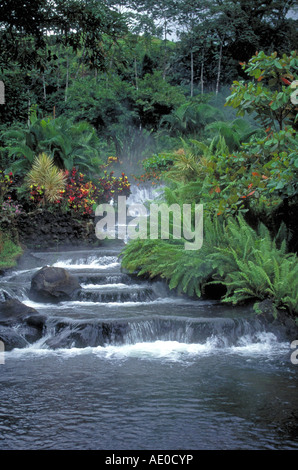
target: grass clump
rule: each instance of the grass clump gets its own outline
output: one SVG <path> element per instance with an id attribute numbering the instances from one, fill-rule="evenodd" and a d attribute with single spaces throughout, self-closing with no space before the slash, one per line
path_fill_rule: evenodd
<path id="1" fill-rule="evenodd" d="M 4 233 L 0 231 L 0 269 L 2 270 L 11 268 L 16 266 L 18 257 L 22 255 L 23 253 L 21 246 L 17 244 L 11 239 L 9 235 Z"/>

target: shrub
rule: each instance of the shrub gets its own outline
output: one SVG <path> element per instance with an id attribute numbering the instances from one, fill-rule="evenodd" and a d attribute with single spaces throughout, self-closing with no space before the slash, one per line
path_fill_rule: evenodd
<path id="1" fill-rule="evenodd" d="M 71 172 L 67 171 L 65 172 L 66 180 L 66 185 L 64 190 L 61 194 L 58 203 L 64 205 L 66 209 L 77 214 L 83 215 L 91 215 L 96 204 L 99 196 L 99 191 L 97 187 L 90 181 L 85 181 L 85 175 L 81 173 L 74 167 Z"/>
<path id="2" fill-rule="evenodd" d="M 32 190 L 34 188 L 39 188 L 43 191 L 40 194 L 42 204 L 44 205 L 46 201 L 50 203 L 54 203 L 60 199 L 61 192 L 64 190 L 65 184 L 65 176 L 62 170 L 60 170 L 55 166 L 52 158 L 45 153 L 42 153 L 35 159 L 31 170 L 26 178 L 26 183 L 28 187 Z"/>
<path id="3" fill-rule="evenodd" d="M 298 78 L 297 73 L 298 61 L 297 52 L 293 51 L 290 55 L 283 54 L 283 57 L 278 57 L 276 51 L 270 55 L 266 55 L 262 50 L 249 60 L 248 64 L 242 63 L 242 67 L 250 78 L 250 82 L 240 81 L 234 81 L 232 87 L 232 93 L 227 99 L 226 105 L 232 106 L 237 109 L 237 114 L 242 116 L 246 113 L 253 113 L 259 121 L 264 129 L 269 127 L 275 130 L 281 130 L 288 126 L 292 126 L 297 118 L 297 106 L 292 102 L 291 97 L 293 90 L 290 85 Z"/>
<path id="4" fill-rule="evenodd" d="M 104 177 L 99 178 L 99 192 L 100 202 L 108 202 L 112 199 L 118 198 L 118 195 L 125 196 L 129 196 L 130 192 L 130 184 L 127 177 L 123 171 L 120 177 L 115 177 L 113 170 L 108 174 L 106 170 L 104 173 Z"/>
<path id="5" fill-rule="evenodd" d="M 8 269 L 14 267 L 16 264 L 16 260 L 23 252 L 21 247 L 17 244 L 13 242 L 7 233 L 4 234 L 1 230 L 0 233 L 0 269 Z"/>
<path id="6" fill-rule="evenodd" d="M 10 168 L 15 175 L 17 173 L 23 176 L 30 170 L 37 154 L 46 153 L 52 157 L 56 166 L 62 169 L 71 171 L 72 167 L 75 166 L 89 175 L 100 174 L 100 167 L 103 162 L 99 156 L 100 141 L 94 129 L 89 123 L 82 121 L 76 123 L 62 116 L 55 119 L 38 119 L 34 113 L 31 116 L 30 128 L 26 128 L 19 125 L 13 126 L 3 134 L 2 139 L 4 143 L 4 148 L 11 160 Z"/>
<path id="7" fill-rule="evenodd" d="M 57 185 L 54 185 L 54 180 L 47 177 L 47 165 L 53 161 L 44 159 L 43 166 L 37 166 L 35 171 L 29 175 L 27 183 L 30 189 L 30 202 L 35 206 L 41 204 L 44 205 L 46 201 L 52 209 L 65 211 L 69 211 L 77 216 L 91 216 L 99 203 L 108 202 L 119 195 L 129 196 L 130 192 L 130 184 L 127 177 L 123 172 L 119 178 L 114 176 L 114 172 L 106 173 L 103 178 L 99 178 L 97 184 L 87 179 L 85 174 L 81 173 L 75 166 L 71 171 L 66 170 L 65 172 L 55 169 L 58 172 Z M 51 182 L 51 187 L 48 186 Z"/>
<path id="8" fill-rule="evenodd" d="M 9 191 L 13 183 L 13 175 L 10 171 L 9 175 L 2 170 L 0 170 L 0 202 L 2 202 Z"/>
<path id="9" fill-rule="evenodd" d="M 1 210 L 1 221 L 6 220 L 6 221 L 10 221 L 19 215 L 23 214 L 23 209 L 21 205 L 11 199 L 10 195 L 7 200 L 3 202 Z"/>

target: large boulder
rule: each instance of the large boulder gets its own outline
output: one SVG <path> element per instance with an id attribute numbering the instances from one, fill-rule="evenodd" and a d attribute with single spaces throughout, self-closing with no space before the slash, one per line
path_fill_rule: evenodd
<path id="1" fill-rule="evenodd" d="M 0 303 L 0 340 L 4 343 L 6 352 L 16 347 L 20 348 L 36 341 L 42 337 L 45 325 L 46 317 L 42 315 L 33 308 L 27 306 L 18 300 L 16 299 L 10 298 Z"/>
<path id="2" fill-rule="evenodd" d="M 17 299 L 10 298 L 0 303 L 0 325 L 10 326 L 18 324 L 24 322 L 35 322 L 35 324 L 43 323 L 44 317 L 38 313 L 35 309 L 24 304 Z"/>
<path id="3" fill-rule="evenodd" d="M 56 302 L 70 300 L 76 292 L 80 289 L 80 285 L 76 277 L 72 276 L 66 269 L 62 268 L 45 266 L 38 271 L 33 277 L 31 281 L 31 286 L 29 294 L 29 297 L 33 300 L 41 302 Z"/>

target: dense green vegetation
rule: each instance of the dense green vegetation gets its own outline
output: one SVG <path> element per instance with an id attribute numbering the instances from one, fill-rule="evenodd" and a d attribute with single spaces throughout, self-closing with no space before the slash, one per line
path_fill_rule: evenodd
<path id="1" fill-rule="evenodd" d="M 119 194 L 128 194 L 133 176 L 138 183 L 164 184 L 163 202 L 170 204 L 204 204 L 204 244 L 196 252 L 184 250 L 184 240 L 135 240 L 129 243 L 123 257 L 123 266 L 142 275 L 160 276 L 166 279 L 171 287 L 191 296 L 201 296 L 220 285 L 222 301 L 238 304 L 244 301 L 271 299 L 276 307 L 285 309 L 296 317 L 298 312 L 297 295 L 297 88 L 297 24 L 294 0 L 282 1 L 211 0 L 193 1 L 164 0 L 155 5 L 147 0 L 139 1 L 57 0 L 53 2 L 38 0 L 21 2 L 5 0 L 0 5 L 0 78 L 5 84 L 5 104 L 0 104 L 0 230 L 4 235 L 1 251 L 9 238 L 16 240 L 16 221 L 20 213 L 44 209 L 72 214 L 87 220 L 99 202 L 107 201 Z"/>
<path id="2" fill-rule="evenodd" d="M 8 236 L 4 234 L 0 231 L 0 270 L 4 270 L 16 266 L 16 261 L 18 257 L 22 255 L 23 251 L 19 244 L 15 242 Z"/>
<path id="3" fill-rule="evenodd" d="M 148 274 L 152 277 L 159 276 L 168 280 L 170 288 L 177 288 L 180 292 L 199 297 L 205 294 L 205 290 L 212 285 L 219 285 L 225 287 L 220 289 L 223 301 L 237 304 L 244 300 L 263 300 L 270 297 L 277 307 L 287 307 L 291 313 L 297 312 L 297 276 L 298 272 L 297 255 L 287 252 L 285 240 L 279 245 L 277 241 L 272 239 L 268 229 L 261 223 L 257 230 L 252 229 L 241 217 L 228 219 L 225 224 L 216 219 L 205 221 L 205 235 L 202 248 L 195 252 L 186 250 L 183 243 L 168 242 L 163 240 L 139 240 L 130 243 L 123 256 L 123 265 L 133 272 L 137 271 L 139 275 Z"/>
<path id="4" fill-rule="evenodd" d="M 271 299 L 276 307 L 287 309 L 292 314 L 297 315 L 298 308 L 297 287 L 297 225 L 294 217 L 297 207 L 297 144 L 296 131 L 297 105 L 292 102 L 293 88 L 288 86 L 297 78 L 297 58 L 296 53 L 279 58 L 275 52 L 268 57 L 264 52 L 259 52 L 244 67 L 250 77 L 250 81 L 234 81 L 231 94 L 225 104 L 235 107 L 240 115 L 245 112 L 253 112 L 256 120 L 261 120 L 261 126 L 254 129 L 249 127 L 246 122 L 237 119 L 227 123 L 218 121 L 205 126 L 205 130 L 217 130 L 202 142 L 192 139 L 183 142 L 183 147 L 172 155 L 172 162 L 165 170 L 163 164 L 169 163 L 169 154 L 146 160 L 143 165 L 147 173 L 151 164 L 155 172 L 159 171 L 167 184 L 165 188 L 165 199 L 168 204 L 204 204 L 204 239 L 202 248 L 194 252 L 185 250 L 184 241 L 160 240 L 132 241 L 124 252 L 123 265 L 128 269 L 141 275 L 160 276 L 167 279 L 170 287 L 192 296 L 200 297 L 210 286 L 221 285 L 220 296 L 222 301 L 237 304 L 247 300 L 260 300 Z"/>

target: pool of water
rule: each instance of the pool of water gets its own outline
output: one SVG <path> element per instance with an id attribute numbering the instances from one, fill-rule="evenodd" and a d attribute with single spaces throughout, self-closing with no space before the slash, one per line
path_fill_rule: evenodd
<path id="1" fill-rule="evenodd" d="M 48 327 L 41 339 L 22 348 L 4 352 L 5 362 L 0 365 L 0 449 L 123 450 L 166 450 L 189 449 L 197 450 L 278 449 L 298 449 L 298 425 L 297 365 L 292 364 L 290 343 L 260 326 L 247 313 L 220 306 L 213 302 L 187 300 L 169 293 L 163 285 L 137 281 L 122 273 L 115 252 L 76 253 L 56 253 L 34 254 L 31 267 L 21 269 L 2 278 L 0 287 L 48 316 Z M 32 274 L 46 263 L 67 266 L 80 281 L 84 291 L 80 298 L 54 305 L 33 302 L 28 295 Z M 98 334 L 105 324 L 106 335 Z M 88 290 L 89 298 L 83 297 Z"/>

